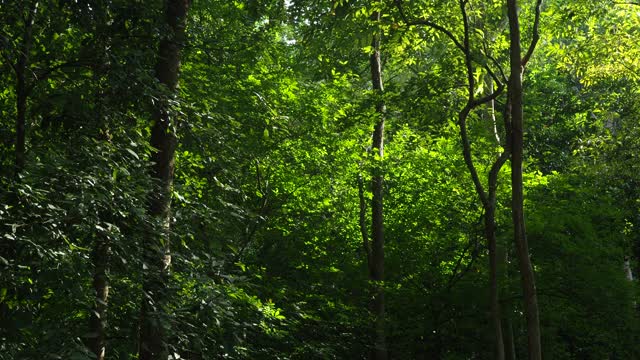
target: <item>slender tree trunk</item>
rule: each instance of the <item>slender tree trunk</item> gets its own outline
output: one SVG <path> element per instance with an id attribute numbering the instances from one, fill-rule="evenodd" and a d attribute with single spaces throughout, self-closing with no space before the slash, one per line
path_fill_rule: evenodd
<path id="1" fill-rule="evenodd" d="M 104 360 L 106 351 L 108 299 L 109 293 L 109 281 L 108 274 L 110 266 L 111 229 L 109 224 L 106 230 L 98 231 L 95 236 L 91 260 L 94 267 L 93 277 L 94 303 L 89 321 L 89 337 L 87 343 L 88 349 L 96 355 L 96 360 Z M 108 51 L 110 42 L 108 38 L 103 38 L 98 35 L 106 33 L 101 24 L 106 24 L 107 20 L 103 16 L 99 16 L 104 21 L 98 21 L 94 32 L 96 36 L 95 41 L 96 45 L 94 49 L 96 57 L 92 67 L 93 73 L 93 82 L 96 86 L 93 98 L 94 107 L 93 111 L 95 124 L 99 131 L 96 136 L 99 141 L 110 142 L 109 129 L 109 124 L 104 122 L 106 118 L 105 99 L 105 88 L 103 81 L 108 62 Z M 105 216 L 109 218 L 111 214 L 99 214 L 99 218 Z"/>
<path id="2" fill-rule="evenodd" d="M 505 356 L 505 360 L 517 360 L 516 352 L 514 329 L 511 315 L 513 312 L 511 302 L 510 300 L 503 305 L 503 326 L 504 334 Z M 508 266 L 509 262 L 509 243 L 503 244 L 504 248 L 502 252 L 504 269 L 503 277 L 506 282 L 510 283 L 511 272 Z M 506 139 L 509 139 L 509 135 L 507 132 Z"/>
<path id="3" fill-rule="evenodd" d="M 501 360 L 505 359 L 505 342 L 504 329 L 502 325 L 502 311 L 500 303 L 499 272 L 500 264 L 500 260 L 496 235 L 496 222 L 495 217 L 497 201 L 498 176 L 501 169 L 504 164 L 510 156 L 510 141 L 511 140 L 507 140 L 505 146 L 503 153 L 495 160 L 489 173 L 487 202 L 485 206 L 485 234 L 487 241 L 489 253 L 490 293 L 491 319 L 494 330 L 494 336 L 495 356 L 496 360 Z M 495 116 L 495 100 L 491 99 L 491 112 L 494 134 L 497 142 L 500 143 L 500 139 L 498 134 Z M 509 139 L 510 125 L 510 117 L 509 113 L 505 111 L 503 117 L 506 135 Z M 493 82 L 491 82 L 491 91 L 493 94 Z"/>
<path id="4" fill-rule="evenodd" d="M 26 89 L 24 70 L 24 68 L 18 67 L 16 90 L 16 109 L 17 111 L 15 128 L 16 130 L 15 157 L 14 163 L 16 176 L 21 172 L 25 164 L 25 143 L 26 131 L 25 127 L 26 119 L 26 106 L 27 98 L 25 89 Z"/>
<path id="5" fill-rule="evenodd" d="M 501 321 L 501 313 L 499 296 L 498 273 L 497 244 L 495 230 L 495 199 L 485 208 L 485 235 L 487 239 L 489 251 L 490 295 L 491 320 L 494 331 L 494 354 L 496 360 L 503 360 L 505 357 L 503 331 Z"/>
<path id="6" fill-rule="evenodd" d="M 626 279 L 630 281 L 633 281 L 634 279 L 632 271 L 629 257 L 625 256 L 624 258 L 624 262 L 623 266 Z"/>
<path id="7" fill-rule="evenodd" d="M 385 105 L 382 99 L 383 88 L 380 42 L 381 35 L 378 28 L 372 39 L 373 52 L 370 57 L 370 61 L 372 85 L 377 97 L 376 108 L 378 119 L 374 128 L 372 144 L 373 151 L 377 151 L 377 158 L 374 162 L 372 174 L 372 235 L 370 265 L 370 279 L 373 284 L 373 292 L 371 310 L 375 318 L 375 334 L 374 345 L 370 355 L 370 359 L 377 360 L 387 360 L 387 350 L 385 328 L 384 271 L 384 231 L 383 208 L 383 178 L 382 162 L 384 151 L 384 145 Z M 380 12 L 375 12 L 372 16 L 373 21 L 380 22 Z"/>
<path id="8" fill-rule="evenodd" d="M 167 334 L 169 323 L 163 311 L 166 301 L 166 291 L 171 260 L 170 246 L 171 196 L 174 173 L 175 151 L 177 143 L 175 131 L 175 121 L 172 116 L 168 98 L 164 97 L 159 103 L 154 114 L 151 132 L 151 144 L 156 150 L 152 155 L 152 177 L 158 181 L 159 189 L 152 194 L 149 213 L 160 224 L 160 231 L 149 231 L 143 251 L 143 260 L 147 268 L 144 272 L 143 289 L 143 300 L 141 312 L 141 324 L 139 346 L 139 356 L 141 360 L 166 360 L 168 356 Z M 190 0 L 167 0 L 166 19 L 170 31 L 160 42 L 158 61 L 156 67 L 156 77 L 167 89 L 167 97 L 175 95 L 180 64 L 180 53 L 185 37 L 186 18 Z"/>
<path id="9" fill-rule="evenodd" d="M 505 331 L 505 337 L 504 335 L 505 345 L 505 360 L 517 360 L 516 354 L 514 334 L 512 319 L 508 315 L 504 317 L 503 327 Z"/>
<path id="10" fill-rule="evenodd" d="M 480 179 L 473 160 L 471 145 L 467 131 L 467 118 L 474 109 L 483 104 L 489 103 L 493 106 L 495 98 L 504 91 L 501 83 L 498 89 L 493 90 L 493 81 L 497 81 L 491 76 L 491 91 L 488 96 L 477 99 L 475 94 L 476 90 L 475 76 L 470 41 L 470 27 L 466 7 L 467 1 L 460 0 L 459 4 L 463 19 L 464 31 L 464 37 L 462 42 L 459 46 L 464 53 L 467 78 L 468 101 L 464 108 L 460 111 L 458 120 L 461 140 L 463 147 L 463 156 L 476 190 L 484 209 L 484 228 L 489 254 L 489 279 L 490 301 L 490 320 L 493 330 L 494 356 L 495 360 L 504 360 L 504 342 L 502 329 L 499 290 L 495 216 L 496 206 L 496 198 L 498 175 L 509 154 L 507 149 L 493 162 L 489 175 L 488 184 L 488 192 L 485 191 Z M 509 120 L 505 117 L 505 126 Z"/>
<path id="11" fill-rule="evenodd" d="M 528 351 L 530 360 L 542 360 L 541 347 L 538 304 L 533 267 L 530 259 L 524 220 L 522 162 L 523 164 L 523 95 L 522 85 L 523 63 L 521 58 L 520 29 L 518 15 L 517 0 L 507 0 L 510 31 L 510 74 L 509 91 L 511 107 L 511 120 L 512 126 L 511 133 L 512 171 L 511 175 L 512 187 L 512 214 L 514 229 L 514 238 L 521 276 L 521 280 L 524 298 L 524 306 L 527 324 L 528 338 Z"/>
<path id="12" fill-rule="evenodd" d="M 359 204 L 359 226 L 363 243 L 363 248 L 365 253 L 367 264 L 367 268 L 370 273 L 371 271 L 371 246 L 369 240 L 369 235 L 367 227 L 367 207 L 364 189 L 364 181 L 361 175 L 359 173 L 358 180 Z"/>
<path id="13" fill-rule="evenodd" d="M 88 347 L 96 356 L 96 360 L 104 360 L 106 349 L 106 333 L 105 335 L 108 301 L 109 285 L 107 271 L 108 273 L 110 245 L 108 236 L 100 234 L 96 237 L 92 259 L 94 266 L 94 272 L 93 285 L 95 293 L 95 301 L 89 323 L 89 334 Z"/>
<path id="14" fill-rule="evenodd" d="M 26 138 L 26 119 L 28 92 L 27 87 L 28 87 L 26 75 L 30 59 L 30 53 L 33 41 L 33 29 L 34 21 L 37 10 L 38 2 L 34 0 L 29 8 L 25 20 L 23 37 L 16 64 L 14 69 L 16 74 L 16 119 L 15 128 L 16 132 L 15 155 L 14 163 L 16 177 L 21 172 L 25 164 Z"/>

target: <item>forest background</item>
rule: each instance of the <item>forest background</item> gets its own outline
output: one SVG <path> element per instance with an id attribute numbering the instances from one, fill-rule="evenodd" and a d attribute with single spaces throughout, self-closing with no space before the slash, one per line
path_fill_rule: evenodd
<path id="1" fill-rule="evenodd" d="M 0 0 L 0 359 L 526 359 L 640 359 L 639 291 L 633 276 L 640 270 L 640 125 L 640 4 L 614 1 L 344 0 Z"/>

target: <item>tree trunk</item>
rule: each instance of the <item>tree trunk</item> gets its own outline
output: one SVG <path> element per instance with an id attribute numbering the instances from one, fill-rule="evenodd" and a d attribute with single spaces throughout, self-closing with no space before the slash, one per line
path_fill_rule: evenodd
<path id="1" fill-rule="evenodd" d="M 362 175 L 359 174 L 358 179 L 359 205 L 359 226 L 363 243 L 363 247 L 366 258 L 368 271 L 371 272 L 371 246 L 369 242 L 369 235 L 367 227 L 367 218 L 366 213 L 367 211 L 367 207 L 364 189 L 364 181 Z"/>
<path id="2" fill-rule="evenodd" d="M 106 349 L 105 335 L 108 300 L 109 285 L 107 273 L 109 264 L 109 258 L 110 246 L 108 237 L 104 235 L 99 234 L 95 241 L 93 256 L 94 272 L 93 285 L 95 293 L 95 301 L 89 321 L 89 332 L 88 347 L 96 356 L 96 360 L 104 360 Z"/>
<path id="3" fill-rule="evenodd" d="M 627 280 L 632 281 L 634 280 L 633 274 L 631 269 L 630 258 L 626 256 L 625 255 L 624 262 L 624 266 L 623 264 L 625 276 Z"/>
<path id="4" fill-rule="evenodd" d="M 16 75 L 16 121 L 15 125 L 16 135 L 14 169 L 16 178 L 24 167 L 25 163 L 26 141 L 26 119 L 28 92 L 27 87 L 28 87 L 26 75 L 29 64 L 30 57 L 29 56 L 33 41 L 33 26 L 38 4 L 35 0 L 28 10 L 25 20 L 23 37 L 16 64 L 14 68 Z"/>
<path id="5" fill-rule="evenodd" d="M 512 183 L 512 214 L 514 230 L 514 238 L 521 276 L 528 336 L 528 351 L 530 360 L 541 360 L 541 348 L 538 306 L 534 273 L 529 254 L 524 218 L 522 165 L 523 161 L 523 94 L 522 85 L 523 63 L 521 56 L 520 33 L 517 4 L 517 0 L 507 0 L 510 32 L 510 60 L 509 99 L 511 105 L 512 163 L 511 179 Z"/>
<path id="6" fill-rule="evenodd" d="M 150 144 L 156 149 L 151 156 L 153 161 L 152 176 L 158 183 L 159 187 L 151 196 L 149 214 L 156 220 L 160 227 L 160 231 L 149 231 L 143 251 L 143 261 L 147 268 L 144 272 L 139 349 L 140 360 L 166 360 L 168 356 L 167 336 L 168 322 L 162 311 L 166 302 L 166 291 L 171 260 L 170 246 L 171 196 L 174 173 L 175 151 L 177 140 L 175 132 L 176 125 L 171 113 L 169 97 L 175 95 L 180 64 L 180 53 L 185 37 L 186 18 L 190 0 L 167 0 L 166 19 L 170 31 L 160 42 L 158 61 L 156 67 L 156 77 L 166 88 L 167 92 L 158 103 L 153 119 Z"/>
<path id="7" fill-rule="evenodd" d="M 463 17 L 464 33 L 463 41 L 460 47 L 464 54 L 467 77 L 468 100 L 464 108 L 459 112 L 458 119 L 461 140 L 463 147 L 463 156 L 473 183 L 484 209 L 484 230 L 489 252 L 489 279 L 490 301 L 490 320 L 493 329 L 494 359 L 499 360 L 504 360 L 504 345 L 499 298 L 497 249 L 495 215 L 498 174 L 509 156 L 508 146 L 495 160 L 491 167 L 488 178 L 488 192 L 485 191 L 480 179 L 473 159 L 471 145 L 467 131 L 467 118 L 474 109 L 489 102 L 493 109 L 495 98 L 501 94 L 504 86 L 500 83 L 498 89 L 493 90 L 493 82 L 497 81 L 492 75 L 490 81 L 492 91 L 486 96 L 477 99 L 475 77 L 470 41 L 470 28 L 465 1 L 460 1 L 459 5 Z M 509 117 L 504 116 L 505 126 L 508 127 Z"/>
<path id="8" fill-rule="evenodd" d="M 15 157 L 14 164 L 16 177 L 21 172 L 25 164 L 25 143 L 26 131 L 25 127 L 26 119 L 26 102 L 27 100 L 24 67 L 18 67 L 16 90 L 16 109 L 17 111 L 15 128 L 16 130 Z"/>
<path id="9" fill-rule="evenodd" d="M 509 315 L 504 317 L 504 326 L 505 334 L 504 338 L 505 342 L 505 360 L 517 360 L 516 354 L 514 334 L 513 325 Z"/>
<path id="10" fill-rule="evenodd" d="M 378 28 L 372 39 L 373 52 L 370 57 L 370 61 L 372 85 L 377 97 L 376 106 L 376 111 L 378 118 L 374 128 L 372 144 L 372 150 L 377 152 L 377 158 L 374 162 L 372 173 L 372 234 L 370 264 L 370 272 L 369 277 L 373 284 L 373 290 L 371 306 L 371 311 L 375 319 L 375 334 L 374 345 L 370 355 L 370 359 L 377 360 L 387 360 L 387 349 L 385 331 L 384 269 L 384 231 L 383 208 L 383 178 L 382 162 L 384 151 L 384 145 L 385 105 L 382 99 L 383 88 L 380 43 L 381 35 Z M 377 24 L 380 20 L 380 12 L 375 12 L 371 17 Z"/>
<path id="11" fill-rule="evenodd" d="M 496 360 L 505 360 L 503 331 L 501 321 L 501 312 L 499 298 L 498 273 L 497 244 L 495 229 L 495 194 L 494 198 L 485 210 L 485 235 L 487 240 L 489 251 L 490 295 L 490 306 L 491 320 L 494 331 L 494 355 Z"/>
<path id="12" fill-rule="evenodd" d="M 510 299 L 502 305 L 504 338 L 505 352 L 505 360 L 516 360 L 517 358 L 516 354 L 515 339 L 512 317 L 513 311 L 511 301 Z M 510 283 L 511 273 L 509 266 L 508 268 L 509 260 L 509 243 L 504 244 L 504 251 L 502 252 L 503 258 L 504 270 L 503 277 L 506 283 Z M 505 138 L 509 139 L 508 133 Z"/>

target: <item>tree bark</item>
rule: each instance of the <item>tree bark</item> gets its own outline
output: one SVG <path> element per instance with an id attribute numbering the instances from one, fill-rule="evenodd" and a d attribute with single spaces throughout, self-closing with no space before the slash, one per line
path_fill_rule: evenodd
<path id="1" fill-rule="evenodd" d="M 171 260 L 170 245 L 171 197 L 174 173 L 175 151 L 177 140 L 175 132 L 176 125 L 171 113 L 169 97 L 175 95 L 180 65 L 180 52 L 185 39 L 186 18 L 190 2 L 189 0 L 167 0 L 166 19 L 169 32 L 160 42 L 158 59 L 156 67 L 156 76 L 160 83 L 166 87 L 166 93 L 159 102 L 153 116 L 150 145 L 155 149 L 151 157 L 153 162 L 152 176 L 158 183 L 159 187 L 151 196 L 149 214 L 156 220 L 160 227 L 159 231 L 149 231 L 143 250 L 143 259 L 145 266 L 143 285 L 143 299 L 141 313 L 141 324 L 139 344 L 139 359 L 144 360 L 166 360 L 168 356 L 167 336 L 169 324 L 163 311 L 166 301 L 166 289 L 169 278 L 169 271 Z"/>
<path id="2" fill-rule="evenodd" d="M 34 0 L 29 8 L 25 20 L 23 37 L 22 42 L 14 69 L 16 74 L 16 121 L 15 125 L 16 135 L 14 169 L 16 178 L 24 167 L 25 163 L 26 141 L 26 119 L 28 92 L 28 87 L 26 73 L 29 66 L 30 56 L 29 57 L 33 41 L 33 28 L 38 2 Z"/>
<path id="3" fill-rule="evenodd" d="M 524 300 L 524 308 L 527 322 L 528 342 L 528 352 L 530 360 L 542 360 L 539 319 L 539 314 L 534 272 L 530 258 L 524 219 L 524 202 L 522 169 L 523 157 L 523 100 L 522 77 L 525 61 L 521 59 L 520 28 L 518 16 L 517 0 L 507 0 L 510 34 L 510 62 L 509 99 L 511 106 L 511 150 L 512 170 L 511 174 L 512 188 L 512 217 L 514 229 L 514 241 L 519 264 Z M 532 47 L 525 58 L 529 58 Z"/>
<path id="4" fill-rule="evenodd" d="M 501 315 L 498 279 L 498 271 L 497 250 L 495 228 L 495 201 L 485 209 L 485 235 L 487 239 L 489 251 L 490 293 L 490 306 L 491 320 L 494 331 L 494 355 L 496 360 L 504 360 L 505 356 L 504 349 L 504 342 L 503 331 L 501 321 Z"/>
<path id="5" fill-rule="evenodd" d="M 366 258 L 368 271 L 371 272 L 371 246 L 369 240 L 369 235 L 367 227 L 367 218 L 366 214 L 367 210 L 367 207 L 364 189 L 364 182 L 362 177 L 359 173 L 358 180 L 359 204 L 359 226 L 363 243 L 363 247 Z"/>
<path id="6" fill-rule="evenodd" d="M 377 158 L 374 162 L 372 173 L 372 234 L 369 277 L 373 284 L 373 290 L 371 306 L 371 311 L 375 319 L 375 334 L 374 345 L 370 354 L 370 360 L 384 360 L 388 358 L 386 341 L 385 326 L 384 273 L 384 229 L 383 206 L 383 184 L 384 180 L 382 166 L 382 161 L 384 154 L 385 103 L 382 99 L 382 94 L 384 90 L 382 76 L 382 69 L 380 45 L 381 35 L 378 28 L 372 39 L 372 47 L 373 51 L 370 57 L 370 62 L 372 85 L 376 98 L 376 111 L 378 118 L 374 128 L 372 143 L 372 150 L 377 152 Z M 376 24 L 380 22 L 380 12 L 374 12 L 372 19 Z"/>
<path id="7" fill-rule="evenodd" d="M 459 124 L 461 141 L 463 146 L 463 156 L 478 195 L 484 209 L 484 230 L 489 252 L 489 279 L 490 301 L 490 320 L 494 334 L 494 359 L 499 360 L 504 360 L 504 342 L 501 315 L 499 290 L 496 228 L 495 220 L 497 187 L 498 175 L 509 155 L 508 147 L 496 158 L 490 170 L 488 178 L 488 192 L 484 189 L 473 161 L 471 146 L 467 131 L 467 118 L 474 109 L 483 104 L 493 102 L 503 91 L 503 84 L 499 83 L 498 89 L 492 90 L 487 96 L 477 99 L 476 94 L 475 74 L 473 64 L 472 51 L 470 43 L 470 30 L 469 19 L 466 8 L 467 2 L 460 0 L 459 4 L 463 20 L 464 30 L 464 38 L 459 47 L 463 52 L 466 66 L 468 98 L 466 106 L 459 113 Z M 488 67 L 484 67 L 491 76 L 491 89 L 493 89 L 493 82 L 497 80 Z M 504 116 L 505 128 L 509 125 L 509 116 Z"/>
<path id="8" fill-rule="evenodd" d="M 505 345 L 505 360 L 517 360 L 516 354 L 514 334 L 513 326 L 512 321 L 508 314 L 504 319 L 503 327 L 505 331 L 505 337 L 504 335 Z"/>
<path id="9" fill-rule="evenodd" d="M 498 262 L 495 229 L 495 219 L 497 180 L 499 171 L 508 158 L 509 154 L 509 140 L 507 136 L 507 145 L 504 151 L 493 163 L 489 176 L 489 193 L 485 192 L 473 160 L 471 145 L 467 131 L 467 118 L 474 109 L 483 104 L 490 102 L 493 107 L 495 98 L 503 92 L 503 85 L 487 65 L 483 66 L 491 78 L 491 90 L 490 94 L 480 98 L 476 98 L 475 74 L 473 64 L 474 63 L 470 43 L 470 24 L 466 8 L 468 0 L 459 0 L 458 4 L 462 15 L 464 32 L 462 41 L 458 40 L 457 36 L 446 28 L 427 19 L 409 21 L 404 11 L 401 0 L 396 0 L 395 4 L 403 20 L 409 25 L 423 25 L 438 31 L 448 37 L 463 54 L 466 69 L 468 98 L 465 105 L 458 115 L 458 122 L 463 150 L 463 156 L 476 191 L 484 208 L 485 234 L 489 250 L 489 257 L 490 319 L 494 332 L 494 357 L 498 360 L 504 360 L 504 344 L 500 310 L 497 270 Z M 505 125 L 505 130 L 508 134 L 510 130 L 509 116 L 505 113 L 504 121 Z M 498 90 L 493 90 L 493 81 L 499 84 Z M 499 142 L 497 131 L 494 131 Z"/>
<path id="10" fill-rule="evenodd" d="M 625 277 L 628 281 L 633 281 L 634 279 L 633 274 L 631 269 L 630 258 L 625 256 L 624 261 L 624 266 L 623 264 L 624 269 Z"/>
<path id="11" fill-rule="evenodd" d="M 109 263 L 110 242 L 107 236 L 101 234 L 97 236 L 92 258 L 94 266 L 94 270 L 93 285 L 95 293 L 95 301 L 89 321 L 89 332 L 88 347 L 96 356 L 96 360 L 104 360 L 106 351 L 106 326 L 109 286 L 108 276 L 107 274 Z"/>

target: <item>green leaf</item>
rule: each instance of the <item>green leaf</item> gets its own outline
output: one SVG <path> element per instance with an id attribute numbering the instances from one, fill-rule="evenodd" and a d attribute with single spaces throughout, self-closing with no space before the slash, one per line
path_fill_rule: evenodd
<path id="1" fill-rule="evenodd" d="M 125 148 L 125 150 L 138 160 L 140 159 L 137 153 L 131 149 L 129 148 Z"/>

